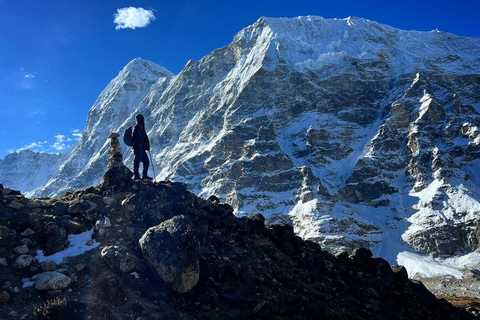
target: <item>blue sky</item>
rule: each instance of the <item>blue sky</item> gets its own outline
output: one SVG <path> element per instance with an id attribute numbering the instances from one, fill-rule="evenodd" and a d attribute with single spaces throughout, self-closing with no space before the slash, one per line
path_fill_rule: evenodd
<path id="1" fill-rule="evenodd" d="M 341 0 L 317 1 L 272 1 L 254 0 L 194 1 L 88 0 L 80 1 L 58 0 L 0 0 L 0 159 L 9 152 L 26 148 L 51 152 L 65 152 L 76 140 L 83 129 L 88 111 L 104 88 L 131 59 L 141 57 L 161 65 L 175 73 L 179 73 L 189 59 L 197 60 L 215 49 L 229 44 L 235 34 L 262 16 L 279 17 L 292 17 L 302 15 L 318 15 L 327 18 L 344 18 L 350 16 L 366 18 L 398 28 L 410 30 L 429 31 L 435 29 L 464 36 L 480 37 L 480 0 L 436 1 Z M 118 10 L 133 7 L 136 11 Z M 116 13 L 121 17 L 114 23 Z"/>

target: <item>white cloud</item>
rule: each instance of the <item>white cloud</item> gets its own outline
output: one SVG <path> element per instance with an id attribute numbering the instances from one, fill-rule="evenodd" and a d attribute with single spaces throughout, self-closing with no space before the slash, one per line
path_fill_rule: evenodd
<path id="1" fill-rule="evenodd" d="M 34 78 L 36 77 L 32 74 L 25 74 L 24 77 L 27 78 Z"/>
<path id="2" fill-rule="evenodd" d="M 117 25 L 115 29 L 124 29 L 129 28 L 133 29 L 145 27 L 152 21 L 156 19 L 152 10 L 146 10 L 142 8 L 129 7 L 127 8 L 123 8 L 117 9 L 117 13 L 115 15 L 114 23 Z"/>
<path id="3" fill-rule="evenodd" d="M 58 151 L 62 151 L 70 147 L 65 143 L 66 139 L 66 136 L 61 134 L 58 134 L 54 136 L 56 140 L 56 142 L 52 145 L 50 146 L 54 149 Z"/>
<path id="4" fill-rule="evenodd" d="M 71 131 L 72 136 L 74 137 L 73 139 L 77 141 L 81 139 L 82 135 L 82 134 L 79 129 L 75 129 Z"/>
<path id="5" fill-rule="evenodd" d="M 17 149 L 12 149 L 8 150 L 8 153 L 17 152 L 18 152 L 29 149 L 29 150 L 36 151 L 45 151 L 45 147 L 48 142 L 46 141 L 36 141 Z"/>

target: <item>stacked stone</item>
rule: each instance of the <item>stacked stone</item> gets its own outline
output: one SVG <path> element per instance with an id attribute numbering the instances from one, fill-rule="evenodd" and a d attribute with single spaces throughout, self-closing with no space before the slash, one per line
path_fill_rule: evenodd
<path id="1" fill-rule="evenodd" d="M 109 151 L 108 149 L 108 152 L 111 156 L 108 161 L 109 161 L 108 168 L 109 169 L 123 165 L 123 159 L 122 150 L 120 147 L 119 134 L 117 133 L 111 133 L 109 137 L 110 141 L 110 145 L 111 147 Z"/>

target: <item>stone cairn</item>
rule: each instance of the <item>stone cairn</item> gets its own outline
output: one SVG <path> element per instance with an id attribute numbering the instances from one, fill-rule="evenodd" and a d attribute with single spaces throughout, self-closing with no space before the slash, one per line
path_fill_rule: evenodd
<path id="1" fill-rule="evenodd" d="M 133 173 L 124 165 L 123 161 L 123 157 L 120 146 L 119 135 L 118 133 L 111 133 L 109 136 L 111 148 L 107 151 L 111 156 L 108 160 L 108 165 L 107 170 L 104 174 L 102 184 L 104 186 L 125 187 L 129 186 L 132 182 Z"/>
<path id="2" fill-rule="evenodd" d="M 110 145 L 111 147 L 108 151 L 108 152 L 111 156 L 109 159 L 108 169 L 112 169 L 114 167 L 118 167 L 122 165 L 123 165 L 123 159 L 122 150 L 120 147 L 119 134 L 117 133 L 111 133 L 109 137 L 110 141 Z"/>

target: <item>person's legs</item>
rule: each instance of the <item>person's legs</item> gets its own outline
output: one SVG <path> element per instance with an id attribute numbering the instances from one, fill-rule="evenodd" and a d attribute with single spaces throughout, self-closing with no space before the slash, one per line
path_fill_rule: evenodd
<path id="1" fill-rule="evenodd" d="M 139 172 L 139 165 L 143 157 L 143 154 L 146 152 L 142 149 L 139 149 L 135 148 L 134 151 L 134 156 L 135 154 L 134 161 L 134 179 L 140 179 Z"/>
<path id="2" fill-rule="evenodd" d="M 143 179 L 148 178 L 149 178 L 148 176 L 149 160 L 148 156 L 145 150 L 143 150 L 142 163 L 143 161 Z"/>

